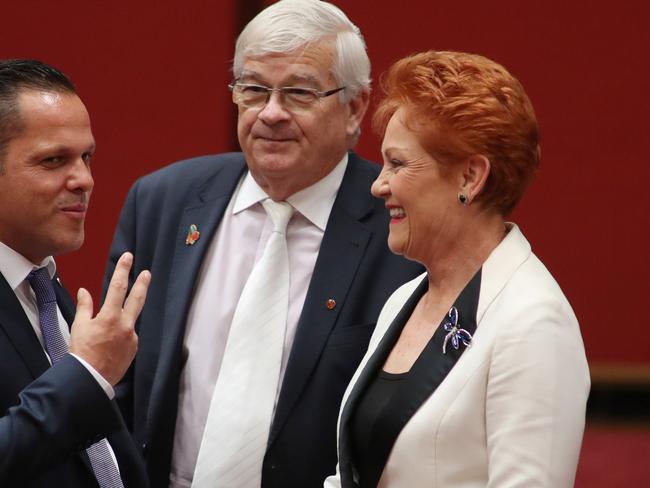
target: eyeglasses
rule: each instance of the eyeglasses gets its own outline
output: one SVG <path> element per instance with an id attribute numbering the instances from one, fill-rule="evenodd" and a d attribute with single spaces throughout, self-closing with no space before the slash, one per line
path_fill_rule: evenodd
<path id="1" fill-rule="evenodd" d="M 235 81 L 227 86 L 232 92 L 233 102 L 241 107 L 259 109 L 263 108 L 267 104 L 270 99 L 272 92 L 279 92 L 281 103 L 286 110 L 293 111 L 301 111 L 308 110 L 316 104 L 320 99 L 328 97 L 345 89 L 345 86 L 322 92 L 312 88 L 290 87 L 270 88 L 265 86 L 253 84 L 241 83 Z"/>

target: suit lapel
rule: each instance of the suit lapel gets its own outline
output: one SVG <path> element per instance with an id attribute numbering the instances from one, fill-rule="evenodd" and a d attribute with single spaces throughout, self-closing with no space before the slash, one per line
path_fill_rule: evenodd
<path id="1" fill-rule="evenodd" d="M 456 364 L 466 348 L 461 344 L 458 350 L 448 341 L 445 355 L 442 351 L 444 340 L 448 333 L 442 325 L 450 321 L 448 316 L 445 316 L 432 337 L 398 388 L 394 396 L 384 410 L 372 434 L 372 444 L 379 447 L 374 452 L 376 466 L 385 466 L 393 446 L 403 428 L 421 406 L 435 391 Z M 476 329 L 476 314 L 481 282 L 481 271 L 479 270 L 457 298 L 453 305 L 458 311 L 458 326 L 467 331 L 473 336 Z M 377 478 L 369 481 L 371 486 L 378 484 L 383 470 L 375 471 Z"/>
<path id="2" fill-rule="evenodd" d="M 22 358 L 33 377 L 35 379 L 45 372 L 51 366 L 35 333 L 17 297 L 2 275 L 0 273 L 0 326 L 5 332 Z M 75 313 L 75 308 L 71 298 L 61 284 L 57 274 L 53 282 L 57 303 L 65 320 L 71 326 Z M 92 468 L 86 454 L 83 450 L 80 454 L 80 459 L 92 474 Z"/>
<path id="3" fill-rule="evenodd" d="M 341 415 L 339 431 L 339 458 L 341 479 L 343 487 L 353 486 L 352 462 L 352 454 L 349 424 L 350 419 L 356 408 L 358 400 L 365 390 L 369 381 L 373 379 L 386 360 L 389 354 L 400 335 L 403 328 L 422 296 L 428 288 L 428 282 L 425 276 L 389 326 L 374 352 L 368 360 L 360 374 L 346 402 Z"/>
<path id="4" fill-rule="evenodd" d="M 373 466 L 385 466 L 393 446 L 403 428 L 425 401 L 431 396 L 446 377 L 464 352 L 465 347 L 461 345 L 459 349 L 454 349 L 451 342 L 447 342 L 446 355 L 442 351 L 444 340 L 448 333 L 443 326 L 450 318 L 445 316 L 430 340 L 401 383 L 391 400 L 384 409 L 372 433 L 372 445 L 376 447 L 371 452 L 374 458 Z M 418 302 L 429 286 L 425 278 L 406 303 L 387 331 L 375 352 L 365 367 L 350 396 L 341 419 L 341 459 L 346 459 L 345 474 L 347 479 L 352 480 L 350 427 L 349 423 L 356 408 L 369 383 L 374 380 L 400 335 L 403 328 Z M 473 336 L 477 326 L 477 309 L 481 286 L 481 270 L 479 270 L 456 299 L 453 305 L 458 311 L 458 326 L 466 330 Z M 376 486 L 379 482 L 383 470 L 375 470 L 376 479 L 363 480 L 365 485 Z M 340 473 L 343 479 L 343 467 Z"/>
<path id="5" fill-rule="evenodd" d="M 151 411 L 149 417 L 149 426 L 157 424 L 157 416 L 168 406 L 164 404 L 164 392 L 173 382 L 168 380 L 179 376 L 173 372 L 181 368 L 181 354 L 187 315 L 191 302 L 197 277 L 205 255 L 232 195 L 246 167 L 242 158 L 241 161 L 231 161 L 224 165 L 197 193 L 196 201 L 188 203 L 180 219 L 175 238 L 175 245 L 165 307 L 165 320 L 163 327 L 159 364 L 152 389 Z M 192 245 L 187 245 L 186 240 L 191 225 L 196 225 L 202 236 Z"/>
<path id="6" fill-rule="evenodd" d="M 67 291 L 63 286 L 58 273 L 57 273 L 52 280 L 58 306 L 64 319 L 67 323 L 68 327 L 71 327 L 75 317 L 76 307 L 71 297 Z M 78 452 L 80 459 L 93 478 L 95 477 L 93 469 L 88 456 L 85 450 L 82 450 Z"/>
<path id="7" fill-rule="evenodd" d="M 315 368 L 344 303 L 348 291 L 372 234 L 360 221 L 372 210 L 373 198 L 369 192 L 373 177 L 360 170 L 357 156 L 350 152 L 348 166 L 331 212 L 302 310 L 273 422 L 269 444 L 276 438 Z M 336 301 L 336 308 L 329 310 L 326 305 L 328 298 Z"/>
<path id="8" fill-rule="evenodd" d="M 0 273 L 0 326 L 14 346 L 22 358 L 33 377 L 36 378 L 51 366 L 50 365 L 44 353 L 41 345 L 17 297 L 3 276 Z"/>
<path id="9" fill-rule="evenodd" d="M 477 313 L 477 321 L 480 323 L 486 311 L 509 281 L 518 268 L 531 256 L 532 252 L 530 245 L 516 224 L 506 223 L 509 232 L 499 245 L 495 248 L 483 265 L 481 290 Z"/>
<path id="10" fill-rule="evenodd" d="M 57 300 L 57 304 L 61 312 L 69 327 L 72 325 L 75 315 L 75 305 L 66 289 L 63 286 L 59 277 L 58 273 L 54 276 L 53 285 Z"/>

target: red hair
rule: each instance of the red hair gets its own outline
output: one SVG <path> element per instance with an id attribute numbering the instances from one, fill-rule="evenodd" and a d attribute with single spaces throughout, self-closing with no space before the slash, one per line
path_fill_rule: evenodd
<path id="1" fill-rule="evenodd" d="M 485 206 L 494 208 L 504 216 L 509 214 L 523 195 L 539 164 L 539 130 L 533 107 L 522 86 L 504 67 L 482 56 L 458 52 L 428 51 L 410 56 L 396 62 L 382 79 L 382 86 L 386 94 L 374 114 L 373 122 L 376 130 L 383 136 L 389 120 L 398 109 L 403 108 L 405 124 L 417 133 L 421 144 L 440 164 L 452 164 L 461 162 L 471 155 L 481 154 L 490 161 L 490 173 L 482 191 L 475 199 Z"/>

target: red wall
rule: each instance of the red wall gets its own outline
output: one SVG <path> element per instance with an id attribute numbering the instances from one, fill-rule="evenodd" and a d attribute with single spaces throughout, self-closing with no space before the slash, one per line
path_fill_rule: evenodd
<path id="1" fill-rule="evenodd" d="M 98 150 L 92 164 L 95 183 L 86 229 L 86 243 L 80 251 L 57 260 L 65 282 L 71 290 L 85 285 L 97 300 L 100 294 L 103 271 L 115 224 L 127 191 L 136 178 L 180 158 L 232 149 L 232 105 L 227 85 L 230 80 L 229 61 L 234 44 L 234 3 L 193 0 L 189 10 L 182 2 L 157 2 L 153 0 L 139 0 L 135 2 L 101 2 L 76 0 L 7 2 L 2 9 L 3 26 L 0 32 L 0 58 L 34 57 L 57 66 L 72 78 L 91 115 Z"/>
<path id="2" fill-rule="evenodd" d="M 566 292 L 580 320 L 589 358 L 593 362 L 650 363 L 649 262 L 647 254 L 650 196 L 645 184 L 650 174 L 643 159 L 649 153 L 648 128 L 650 81 L 647 50 L 650 45 L 649 6 L 640 0 L 625 2 L 490 2 L 376 1 L 342 0 L 337 2 L 363 31 L 369 47 L 375 81 L 393 60 L 413 52 L 432 48 L 462 50 L 484 54 L 504 64 L 523 82 L 535 106 L 542 130 L 542 164 L 539 175 L 513 217 Z M 13 2 L 3 6 L 0 36 L 0 57 L 35 57 L 60 67 L 72 77 L 91 113 L 98 151 L 94 164 L 96 185 L 87 227 L 87 242 L 82 250 L 57 262 L 70 289 L 85 285 L 98 297 L 106 253 L 121 204 L 131 183 L 137 177 L 178 158 L 232 149 L 234 115 L 226 87 L 236 28 L 238 2 L 156 2 L 150 0 L 118 4 L 67 1 Z M 379 159 L 379 143 L 366 122 L 359 152 L 370 159 Z"/>

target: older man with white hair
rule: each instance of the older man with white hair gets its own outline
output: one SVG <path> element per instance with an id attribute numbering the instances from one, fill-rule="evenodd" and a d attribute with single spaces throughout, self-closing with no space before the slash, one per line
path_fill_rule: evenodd
<path id="1" fill-rule="evenodd" d="M 318 487 L 336 466 L 336 418 L 342 394 L 365 350 L 382 303 L 397 286 L 421 271 L 419 267 L 391 254 L 386 245 L 388 212 L 369 192 L 379 168 L 350 151 L 357 141 L 370 94 L 370 64 L 359 29 L 335 5 L 315 0 L 282 0 L 262 11 L 245 27 L 237 42 L 230 90 L 238 111 L 238 135 L 242 153 L 207 156 L 180 162 L 140 179 L 129 193 L 114 239 L 107 274 L 111 272 L 117 256 L 128 249 L 136 254 L 135 271 L 150 268 L 155 279 L 139 323 L 140 351 L 134 366 L 117 393 L 143 452 L 153 487 Z"/>

